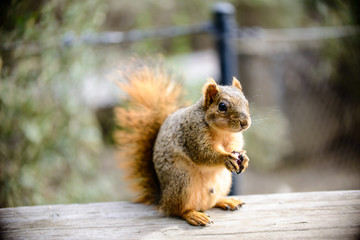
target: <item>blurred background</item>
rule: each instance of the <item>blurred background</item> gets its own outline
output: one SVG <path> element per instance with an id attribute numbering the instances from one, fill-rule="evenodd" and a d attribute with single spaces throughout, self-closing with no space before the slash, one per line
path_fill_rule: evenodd
<path id="1" fill-rule="evenodd" d="M 0 4 L 0 79 L 0 207 L 43 204 L 128 200 L 132 197 L 117 166 L 115 145 L 112 136 L 114 129 L 113 108 L 121 103 L 122 94 L 112 80 L 117 78 L 118 70 L 126 67 L 133 57 L 152 59 L 162 58 L 166 66 L 183 82 L 187 90 L 186 98 L 192 102 L 199 98 L 201 86 L 209 76 L 219 79 L 220 71 L 213 35 L 202 33 L 166 38 L 152 38 L 135 42 L 127 41 L 115 44 L 98 44 L 77 36 L 93 36 L 101 32 L 155 29 L 173 26 L 185 26 L 212 20 L 212 7 L 215 1 L 187 0 L 148 0 L 140 1 L 110 0 L 106 1 L 96 0 L 81 1 L 59 0 L 38 1 L 32 0 L 3 0 Z M 237 177 L 236 193 L 251 194 L 302 191 L 344 190 L 360 188 L 360 40 L 359 36 L 360 10 L 358 0 L 235 0 L 230 2 L 235 6 L 237 26 L 250 29 L 235 43 L 239 63 L 239 78 L 250 103 L 253 124 L 245 134 L 247 152 L 251 160 L 250 166 L 245 173 Z"/>

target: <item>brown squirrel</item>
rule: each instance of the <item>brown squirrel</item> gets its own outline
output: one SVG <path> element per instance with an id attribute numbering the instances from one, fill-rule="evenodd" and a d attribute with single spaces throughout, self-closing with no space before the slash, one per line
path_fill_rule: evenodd
<path id="1" fill-rule="evenodd" d="M 203 97 L 190 107 L 180 108 L 179 104 L 182 91 L 181 86 L 172 81 L 165 71 L 158 68 L 142 67 L 127 75 L 125 83 L 119 83 L 120 87 L 128 94 L 128 109 L 119 107 L 114 110 L 117 123 L 121 128 L 117 131 L 115 138 L 120 148 L 120 158 L 129 177 L 135 181 L 134 186 L 138 191 L 139 195 L 135 202 L 157 205 L 160 212 L 168 216 L 177 216 L 186 220 L 189 224 L 203 226 L 212 223 L 210 218 L 204 211 L 213 207 L 235 210 L 242 206 L 243 202 L 234 198 L 225 198 L 231 187 L 231 172 L 241 173 L 247 168 L 249 159 L 242 148 L 243 142 L 242 131 L 246 130 L 251 124 L 248 102 L 244 96 L 240 82 L 234 78 L 231 86 L 219 86 L 213 79 L 209 79 L 203 88 Z"/>

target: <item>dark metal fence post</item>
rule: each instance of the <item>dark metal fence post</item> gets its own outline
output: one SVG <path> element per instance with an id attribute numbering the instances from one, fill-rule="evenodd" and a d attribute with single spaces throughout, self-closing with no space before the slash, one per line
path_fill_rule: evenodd
<path id="1" fill-rule="evenodd" d="M 236 21 L 234 16 L 235 10 L 234 6 L 229 3 L 225 2 L 219 2 L 214 4 L 213 9 L 214 33 L 216 42 L 216 46 L 219 57 L 220 62 L 220 66 L 221 76 L 219 83 L 222 85 L 231 85 L 233 76 L 239 78 L 238 73 L 238 65 L 237 50 L 235 45 L 236 35 L 237 26 Z M 238 183 L 238 177 L 233 173 L 232 177 L 233 181 L 229 195 L 233 195 L 240 194 Z"/>
<path id="2" fill-rule="evenodd" d="M 214 31 L 216 43 L 217 50 L 219 55 L 221 75 L 220 84 L 225 85 L 230 85 L 232 81 L 233 76 L 238 77 L 238 65 L 237 52 L 235 44 L 237 26 L 236 21 L 234 16 L 235 10 L 234 6 L 232 4 L 225 2 L 219 2 L 214 4 L 213 8 L 214 26 Z"/>

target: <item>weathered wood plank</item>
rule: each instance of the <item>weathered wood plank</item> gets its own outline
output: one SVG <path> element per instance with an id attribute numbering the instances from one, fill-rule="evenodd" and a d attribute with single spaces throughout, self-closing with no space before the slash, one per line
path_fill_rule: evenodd
<path id="1" fill-rule="evenodd" d="M 215 223 L 207 227 L 194 227 L 179 219 L 162 217 L 153 207 L 125 202 L 117 202 L 82 204 L 57 205 L 9 208 L 0 209 L 0 221 L 1 225 L 0 238 L 4 239 L 183 239 L 257 239 L 358 239 L 360 235 L 360 191 L 338 191 L 334 192 L 322 192 L 279 194 L 243 196 L 239 197 L 247 203 L 238 211 L 225 211 L 218 209 L 214 209 L 207 211 Z"/>

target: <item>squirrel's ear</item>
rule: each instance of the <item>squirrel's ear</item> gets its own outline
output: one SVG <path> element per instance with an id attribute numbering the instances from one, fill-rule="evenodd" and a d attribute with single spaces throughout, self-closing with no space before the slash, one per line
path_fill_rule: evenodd
<path id="1" fill-rule="evenodd" d="M 237 80 L 234 76 L 233 79 L 232 86 L 233 86 L 241 90 L 242 92 L 242 87 L 239 81 L 240 80 Z"/>
<path id="2" fill-rule="evenodd" d="M 214 100 L 214 98 L 219 91 L 218 85 L 217 84 L 214 79 L 210 78 L 208 78 L 208 80 L 206 84 L 205 84 L 203 88 L 204 100 L 204 105 L 206 108 L 211 105 Z"/>

